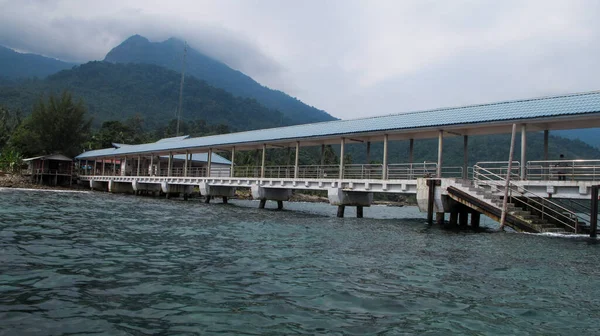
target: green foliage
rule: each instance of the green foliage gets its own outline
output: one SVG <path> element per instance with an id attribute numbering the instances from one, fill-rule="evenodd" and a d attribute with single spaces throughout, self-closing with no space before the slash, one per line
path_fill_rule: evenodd
<path id="1" fill-rule="evenodd" d="M 0 86 L 0 100 L 7 106 L 26 110 L 41 94 L 56 93 L 68 90 L 85 101 L 88 112 L 94 119 L 94 126 L 100 127 L 104 121 L 123 120 L 142 114 L 146 127 L 152 129 L 164 125 L 173 119 L 178 105 L 180 74 L 155 65 L 141 64 L 113 64 L 105 62 L 91 62 L 68 70 L 62 71 L 43 80 L 33 80 L 21 81 L 16 85 Z M 224 90 L 215 88 L 193 77 L 187 77 L 184 89 L 182 120 L 205 120 L 213 125 L 224 124 L 232 130 L 246 130 L 272 127 L 292 124 L 280 111 L 268 109 L 252 99 L 236 97 Z"/>
<path id="2" fill-rule="evenodd" d="M 87 138 L 90 128 L 91 120 L 86 119 L 86 111 L 81 100 L 74 104 L 71 94 L 66 91 L 59 97 L 51 95 L 46 103 L 41 97 L 31 113 L 14 132 L 10 140 L 11 147 L 28 156 L 57 153 L 62 153 L 68 156 L 74 156 L 82 152 L 84 142 Z"/>
<path id="3" fill-rule="evenodd" d="M 186 73 L 197 78 L 204 80 L 210 85 L 227 91 L 235 96 L 243 97 L 258 101 L 262 105 L 270 109 L 282 111 L 284 119 L 289 119 L 291 123 L 296 124 L 334 120 L 335 118 L 323 111 L 305 104 L 301 101 L 282 92 L 263 86 L 245 74 L 230 67 L 199 52 L 188 46 L 186 61 Z M 136 35 L 131 37 L 110 51 L 106 56 L 105 61 L 116 63 L 135 63 L 156 64 L 180 72 L 185 42 L 172 38 L 160 43 L 152 43 L 142 36 Z"/>
<path id="4" fill-rule="evenodd" d="M 20 124 L 22 120 L 21 112 L 19 110 L 15 111 L 12 111 L 7 108 L 0 106 L 0 153 L 9 141 L 10 138 L 14 131 Z"/>
<path id="5" fill-rule="evenodd" d="M 23 158 L 21 154 L 14 150 L 4 150 L 0 155 L 0 171 L 7 173 L 15 174 L 20 172 L 20 168 L 23 162 Z"/>

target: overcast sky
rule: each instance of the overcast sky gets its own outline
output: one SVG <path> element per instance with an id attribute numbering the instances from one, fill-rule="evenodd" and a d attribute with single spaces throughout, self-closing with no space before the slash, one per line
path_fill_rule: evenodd
<path id="1" fill-rule="evenodd" d="M 418 0 L 412 1 L 292 0 L 181 0 L 159 1 L 137 0 L 0 0 L 0 44 L 22 51 L 37 53 L 65 60 L 83 62 L 102 59 L 109 50 L 131 35 L 140 34 L 155 42 L 174 36 L 187 40 L 190 45 L 249 75 L 264 85 L 284 91 L 337 117 L 345 119 L 424 109 L 600 89 L 600 1 L 594 0 L 514 0 Z"/>

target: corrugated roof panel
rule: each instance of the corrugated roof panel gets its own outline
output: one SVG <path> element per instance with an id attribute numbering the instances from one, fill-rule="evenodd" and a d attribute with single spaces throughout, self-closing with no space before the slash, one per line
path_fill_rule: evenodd
<path id="1" fill-rule="evenodd" d="M 413 129 L 454 125 L 484 123 L 506 120 L 519 120 L 568 115 L 574 115 L 600 112 L 600 92 L 590 92 L 562 96 L 548 97 L 460 107 L 438 109 L 349 120 L 343 120 L 250 131 L 195 138 L 189 138 L 174 142 L 163 142 L 123 147 L 114 151 L 111 155 L 122 155 L 141 152 L 162 151 L 196 147 L 204 147 L 245 143 L 326 136 L 393 130 Z M 77 157 L 81 158 L 103 155 L 94 152 L 86 152 Z"/>

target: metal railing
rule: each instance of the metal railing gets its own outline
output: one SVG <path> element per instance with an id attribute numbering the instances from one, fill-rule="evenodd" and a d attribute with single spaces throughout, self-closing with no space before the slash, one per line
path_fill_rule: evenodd
<path id="1" fill-rule="evenodd" d="M 392 164 L 388 165 L 388 179 L 415 179 L 421 177 L 427 177 L 436 176 L 437 172 L 437 163 L 424 162 L 426 163 L 402 164 Z M 348 164 L 344 166 L 344 172 L 343 177 L 346 179 L 383 179 L 383 165 L 379 164 Z M 329 179 L 339 179 L 339 165 L 300 165 L 298 168 L 298 178 Z M 266 166 L 264 169 L 264 178 L 294 178 L 294 166 L 287 165 L 285 166 Z M 234 169 L 234 177 L 246 177 L 259 178 L 261 175 L 261 166 L 236 166 Z M 453 178 L 462 178 L 463 174 L 463 167 L 442 167 L 442 177 Z"/>
<path id="2" fill-rule="evenodd" d="M 473 167 L 473 179 L 475 179 L 475 176 L 482 176 L 487 175 L 491 179 L 506 180 L 508 173 L 508 161 L 489 161 L 485 162 L 477 162 Z M 521 167 L 519 161 L 513 161 L 510 175 L 512 180 L 520 180 L 520 173 Z"/>
<path id="3" fill-rule="evenodd" d="M 62 175 L 69 175 L 73 172 L 70 168 L 58 169 L 49 169 L 43 168 L 45 169 L 40 169 L 26 170 L 27 174 L 33 174 L 37 175 L 41 174 L 50 175 L 57 175 L 55 174 Z"/>
<path id="4" fill-rule="evenodd" d="M 545 161 L 528 161 L 526 165 L 527 177 L 530 180 L 554 180 L 577 181 L 600 181 L 600 160 L 547 160 Z"/>
<path id="5" fill-rule="evenodd" d="M 518 202 L 527 208 L 532 209 L 540 214 L 541 219 L 549 218 L 557 223 L 573 230 L 573 232 L 578 232 L 579 228 L 578 221 L 579 215 L 572 211 L 544 197 L 531 192 L 510 182 L 508 188 L 508 200 L 512 203 Z M 503 177 L 485 168 L 474 165 L 474 180 L 477 186 L 486 185 L 497 189 L 502 192 L 506 187 L 506 179 Z"/>

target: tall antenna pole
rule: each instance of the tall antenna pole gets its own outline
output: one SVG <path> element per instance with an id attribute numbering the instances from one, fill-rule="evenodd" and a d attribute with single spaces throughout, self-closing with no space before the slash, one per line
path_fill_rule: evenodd
<path id="1" fill-rule="evenodd" d="M 176 136 L 179 136 L 180 124 L 180 120 L 182 112 L 182 106 L 183 90 L 185 74 L 185 63 L 187 51 L 187 42 L 184 42 L 184 52 L 182 62 L 182 68 L 180 86 L 179 99 L 179 103 L 177 113 L 177 121 L 176 132 Z"/>

